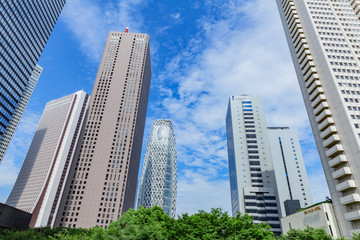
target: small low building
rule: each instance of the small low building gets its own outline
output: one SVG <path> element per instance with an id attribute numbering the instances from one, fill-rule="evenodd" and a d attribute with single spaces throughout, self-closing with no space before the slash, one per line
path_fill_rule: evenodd
<path id="1" fill-rule="evenodd" d="M 337 219 L 330 199 L 328 201 L 315 204 L 307 208 L 301 209 L 295 213 L 285 217 L 281 219 L 282 228 L 284 235 L 291 229 L 302 229 L 300 230 L 306 229 L 307 226 L 314 228 L 321 228 L 321 227 L 325 228 L 326 232 L 336 239 L 342 237 L 337 221 Z"/>
<path id="2" fill-rule="evenodd" d="M 0 233 L 7 229 L 21 230 L 25 230 L 27 229 L 31 219 L 31 214 L 13 207 L 0 203 Z"/>

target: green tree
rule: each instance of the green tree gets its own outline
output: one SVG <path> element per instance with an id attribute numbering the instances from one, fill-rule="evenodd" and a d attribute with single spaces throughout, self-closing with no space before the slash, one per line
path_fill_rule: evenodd
<path id="1" fill-rule="evenodd" d="M 156 206 L 148 210 L 140 206 L 138 210 L 131 209 L 122 215 L 118 221 L 112 222 L 106 232 L 105 237 L 111 239 L 122 239 L 126 240 L 139 239 L 155 239 L 159 240 L 166 239 L 170 239 L 172 234 L 173 234 L 172 227 L 174 224 L 175 220 L 171 218 L 164 212 L 162 208 Z"/>
<path id="2" fill-rule="evenodd" d="M 234 218 L 230 217 L 227 212 L 224 212 L 220 209 L 213 209 L 208 213 L 202 210 L 191 216 L 184 214 L 175 222 L 175 226 L 173 239 L 202 239 L 206 240 L 211 239 L 259 239 L 274 239 L 274 234 L 268 230 L 271 228 L 268 224 L 263 223 L 257 225 L 253 223 L 253 218 L 245 214 L 239 214 Z"/>
<path id="3" fill-rule="evenodd" d="M 281 240 L 333 240 L 333 238 L 328 234 L 327 233 L 324 228 L 314 228 L 307 226 L 307 228 L 303 230 L 296 229 L 292 229 L 285 234 L 281 235 L 282 236 L 278 238 Z"/>

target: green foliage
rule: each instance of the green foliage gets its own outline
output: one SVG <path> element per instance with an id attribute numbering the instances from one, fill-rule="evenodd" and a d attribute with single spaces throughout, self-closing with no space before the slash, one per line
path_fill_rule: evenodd
<path id="1" fill-rule="evenodd" d="M 171 218 L 164 212 L 162 208 L 156 206 L 148 210 L 140 206 L 136 212 L 133 208 L 129 210 L 121 216 L 121 218 L 117 221 L 112 222 L 106 232 L 106 236 L 109 239 L 156 239 L 160 240 L 165 239 L 169 239 L 172 233 L 171 228 L 174 224 L 175 220 Z"/>
<path id="2" fill-rule="evenodd" d="M 360 233 L 354 233 L 353 236 L 353 238 L 351 239 L 356 240 L 360 240 Z"/>
<path id="3" fill-rule="evenodd" d="M 63 239 L 67 240 L 74 239 L 105 239 L 100 237 L 104 235 L 104 231 L 101 227 L 96 227 L 91 229 L 73 228 L 74 229 L 68 228 L 60 227 L 52 229 L 47 227 L 39 228 L 29 229 L 25 231 L 14 231 L 6 230 L 0 237 L 1 240 L 34 240 Z"/>
<path id="4" fill-rule="evenodd" d="M 267 224 L 263 224 L 255 225 L 253 222 L 253 218 L 247 215 L 238 214 L 235 218 L 228 216 L 227 212 L 224 212 L 220 209 L 212 209 L 210 213 L 201 211 L 191 216 L 184 214 L 175 222 L 175 226 L 173 239 L 205 239 L 203 240 L 212 239 L 274 239 L 274 234 L 268 230 L 271 227 Z"/>
<path id="5" fill-rule="evenodd" d="M 285 234 L 278 238 L 281 240 L 333 240 L 333 238 L 329 235 L 327 233 L 324 228 L 318 228 L 316 229 L 308 226 L 305 230 L 292 229 Z"/>
<path id="6" fill-rule="evenodd" d="M 215 239 L 236 240 L 320 240 L 332 240 L 333 238 L 322 228 L 315 229 L 308 226 L 305 230 L 300 230 L 292 229 L 288 233 L 276 238 L 273 233 L 269 231 L 270 226 L 264 223 L 255 225 L 253 222 L 253 218 L 246 214 L 239 214 L 235 217 L 231 217 L 220 209 L 213 209 L 209 212 L 201 211 L 193 215 L 183 214 L 176 219 L 171 218 L 159 207 L 156 206 L 150 209 L 145 209 L 141 207 L 137 210 L 131 209 L 122 215 L 120 219 L 111 223 L 108 229 L 105 230 L 99 227 L 95 227 L 90 229 L 72 228 L 41 228 L 29 229 L 25 231 L 6 231 L 0 236 L 0 240 L 43 240 L 47 239 L 54 240 L 88 240 L 92 239 L 99 240 L 168 240 L 211 240 Z M 360 234 L 354 234 L 353 240 L 360 240 Z"/>

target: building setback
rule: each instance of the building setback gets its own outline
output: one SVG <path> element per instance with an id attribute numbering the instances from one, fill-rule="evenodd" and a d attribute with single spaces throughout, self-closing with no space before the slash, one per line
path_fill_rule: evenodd
<path id="1" fill-rule="evenodd" d="M 286 214 L 284 202 L 287 200 L 299 200 L 301 209 L 312 205 L 313 201 L 303 158 L 297 132 L 296 130 L 292 130 L 286 127 L 268 127 L 269 142 L 271 147 L 272 161 L 275 173 L 279 200 L 283 218 Z"/>
<path id="2" fill-rule="evenodd" d="M 176 213 L 177 171 L 176 148 L 175 136 L 171 121 L 169 120 L 156 120 L 152 128 L 148 142 L 143 165 L 139 191 L 138 206 L 142 206 L 146 208 L 150 208 L 156 205 L 162 207 L 168 215 L 174 218 Z"/>
<path id="3" fill-rule="evenodd" d="M 112 221 L 117 219 L 130 208 L 134 208 L 141 151 L 148 99 L 151 76 L 151 67 L 149 41 L 149 36 L 145 34 L 116 32 L 110 32 L 108 36 L 103 54 L 93 88 L 86 120 L 71 168 L 70 173 L 56 218 L 55 226 L 78 227 L 89 228 L 97 225 L 106 228 Z"/>
<path id="4" fill-rule="evenodd" d="M 14 113 L 16 118 L 21 117 L 24 107 L 24 94 L 29 94 L 28 91 L 34 87 L 30 86 L 33 83 L 29 76 L 36 71 L 36 64 L 63 8 L 67 0 L 39 1 L 41 0 L 25 1 L 13 0 L 15 1 L 0 1 L 0 24 L 2 27 L 0 33 L 0 38 L 1 42 L 0 47 L 0 112 L 0 164 L 4 155 L 17 124 L 19 120 L 12 120 Z M 3 135 L 6 139 L 2 140 Z"/>
<path id="5" fill-rule="evenodd" d="M 266 222 L 273 228 L 270 230 L 277 234 L 281 233 L 280 219 L 281 215 L 281 211 L 277 194 L 276 181 L 271 159 L 270 145 L 267 130 L 262 102 L 260 97 L 252 97 L 244 95 L 242 96 L 234 96 L 230 98 L 226 118 L 226 125 L 228 149 L 229 167 L 232 209 L 233 216 L 237 216 L 237 212 L 245 213 L 254 216 L 254 223 Z"/>
<path id="6" fill-rule="evenodd" d="M 53 216 L 59 204 L 59 198 L 63 192 L 64 184 L 67 178 L 69 169 L 76 145 L 84 118 L 89 96 L 83 90 L 75 93 L 47 103 L 35 134 L 15 184 L 7 200 L 6 204 L 32 214 L 32 218 L 30 223 L 30 227 L 53 226 Z"/>
<path id="7" fill-rule="evenodd" d="M 358 33 L 360 24 L 359 1 L 311 0 L 277 0 L 279 10 L 303 97 L 326 177 L 341 233 L 345 237 L 351 237 L 352 233 L 360 231 L 360 147 L 360 63 L 360 37 Z"/>

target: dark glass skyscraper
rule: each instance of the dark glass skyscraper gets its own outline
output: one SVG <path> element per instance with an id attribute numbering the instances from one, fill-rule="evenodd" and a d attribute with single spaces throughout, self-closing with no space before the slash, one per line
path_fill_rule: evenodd
<path id="1" fill-rule="evenodd" d="M 41 0 L 0 0 L 0 94 L 0 140 L 7 130 L 9 122 L 13 115 L 29 83 L 30 77 L 57 20 L 67 0 L 53 0 L 49 1 Z M 0 160 L 1 161 L 7 146 L 1 146 Z M 7 145 L 9 141 L 5 141 Z"/>

